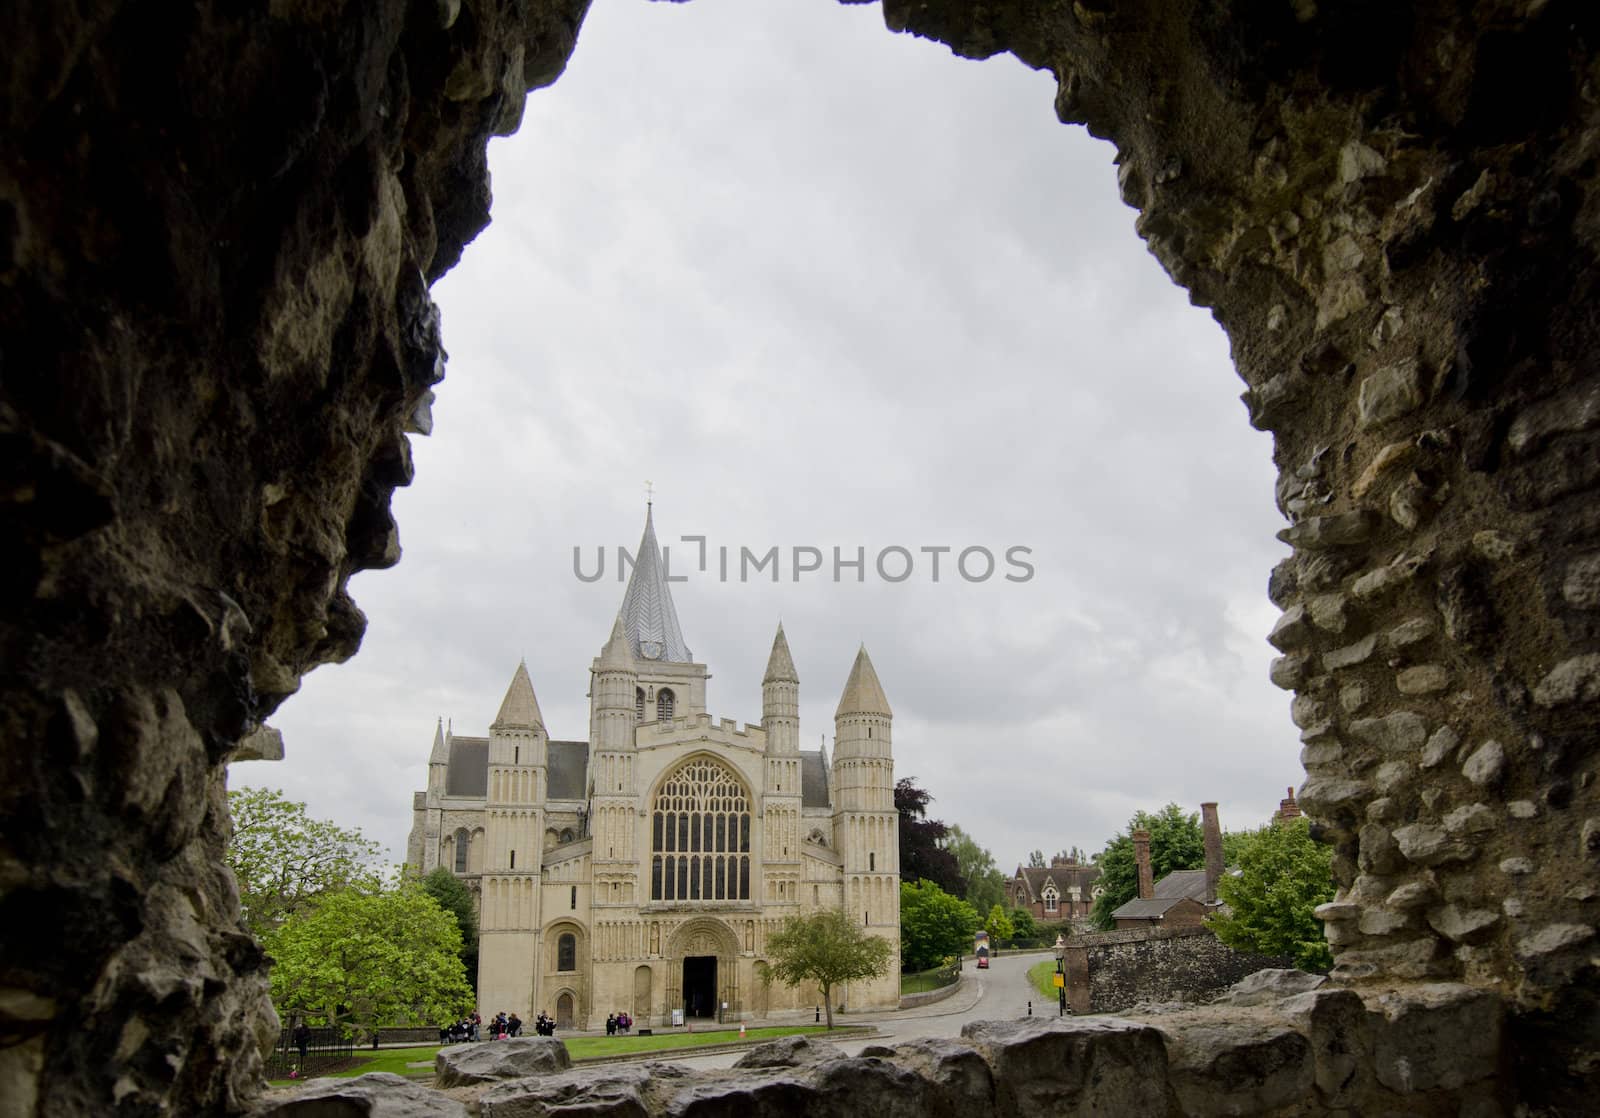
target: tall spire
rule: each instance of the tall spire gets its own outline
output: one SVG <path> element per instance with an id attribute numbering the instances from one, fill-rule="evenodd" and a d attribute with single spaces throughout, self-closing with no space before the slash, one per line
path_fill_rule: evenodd
<path id="1" fill-rule="evenodd" d="M 443 724 L 442 715 L 436 727 L 436 732 L 429 761 L 430 764 L 448 764 L 449 756 Z"/>
<path id="2" fill-rule="evenodd" d="M 632 653 L 642 660 L 693 663 L 693 656 L 684 640 L 673 603 L 653 525 L 653 507 L 647 505 L 647 519 L 621 609 L 621 619 Z"/>
<path id="3" fill-rule="evenodd" d="M 543 727 L 542 714 L 524 661 L 520 662 L 503 701 L 498 714 L 490 728 L 509 728 L 530 729 Z"/>
<path id="4" fill-rule="evenodd" d="M 782 626 L 780 621 L 762 683 L 785 682 L 799 683 L 798 678 Z"/>
<path id="5" fill-rule="evenodd" d="M 849 676 L 835 714 L 836 719 L 849 714 L 878 714 L 893 717 L 887 699 L 863 644 L 860 649 Z"/>

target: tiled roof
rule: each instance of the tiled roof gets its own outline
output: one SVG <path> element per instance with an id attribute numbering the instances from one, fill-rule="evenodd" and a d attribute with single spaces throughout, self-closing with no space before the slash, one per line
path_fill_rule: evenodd
<path id="1" fill-rule="evenodd" d="M 830 806 L 826 763 L 822 750 L 810 751 L 800 750 L 799 755 L 801 762 L 802 808 L 825 808 Z"/>
<path id="2" fill-rule="evenodd" d="M 1173 871 L 1154 884 L 1154 896 L 1149 899 L 1134 898 L 1112 912 L 1112 919 L 1154 919 L 1163 917 L 1168 911 L 1186 898 L 1203 904 L 1206 888 L 1206 878 L 1205 869 Z"/>
<path id="3" fill-rule="evenodd" d="M 1076 885 L 1084 898 L 1087 898 L 1094 883 L 1100 875 L 1099 867 L 1092 864 L 1077 863 L 1070 865 L 1058 865 L 1046 867 L 1019 867 L 1018 874 L 1013 876 L 1013 884 L 1020 876 L 1024 887 L 1024 899 L 1030 902 L 1042 899 L 1043 891 L 1047 882 L 1053 882 L 1059 895 L 1065 897 L 1070 886 Z"/>
<path id="4" fill-rule="evenodd" d="M 582 800 L 587 798 L 587 765 L 590 745 L 586 742 L 574 741 L 549 741 L 547 756 L 547 780 L 548 800 Z"/>
<path id="5" fill-rule="evenodd" d="M 446 794 L 455 796 L 485 797 L 487 792 L 488 739 L 454 735 L 449 740 L 449 760 L 446 775 Z"/>

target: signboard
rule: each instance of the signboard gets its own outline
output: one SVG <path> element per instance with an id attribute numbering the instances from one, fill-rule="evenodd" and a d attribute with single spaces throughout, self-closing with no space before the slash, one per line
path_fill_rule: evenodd
<path id="1" fill-rule="evenodd" d="M 1054 986 L 1058 988 L 1065 988 L 1064 975 L 1060 973 L 1057 973 L 1053 976 L 1054 980 Z"/>
<path id="2" fill-rule="evenodd" d="M 671 1016 L 671 1023 L 673 1027 L 680 1027 L 684 1025 L 684 1013 L 682 1009 L 673 1009 Z"/>

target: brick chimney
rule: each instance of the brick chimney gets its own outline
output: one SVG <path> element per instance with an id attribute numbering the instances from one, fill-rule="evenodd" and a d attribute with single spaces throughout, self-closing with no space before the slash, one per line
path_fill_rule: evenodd
<path id="1" fill-rule="evenodd" d="M 1217 883 L 1223 871 L 1223 854 L 1222 837 L 1218 816 L 1217 803 L 1210 802 L 1201 804 L 1205 865 L 1205 903 L 1214 904 L 1217 899 Z"/>
<path id="2" fill-rule="evenodd" d="M 1287 797 L 1280 802 L 1280 806 L 1275 822 L 1288 823 L 1300 817 L 1302 813 L 1295 798 L 1294 788 L 1291 786 L 1287 788 Z"/>
<path id="3" fill-rule="evenodd" d="M 1138 871 L 1138 899 L 1151 899 L 1153 895 L 1153 880 L 1149 846 L 1151 834 L 1145 830 L 1134 830 L 1131 836 L 1134 846 L 1135 857 Z"/>

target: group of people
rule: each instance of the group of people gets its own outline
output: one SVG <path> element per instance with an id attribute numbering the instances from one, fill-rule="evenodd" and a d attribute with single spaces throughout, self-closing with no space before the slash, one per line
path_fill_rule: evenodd
<path id="1" fill-rule="evenodd" d="M 470 1015 L 439 1029 L 440 1044 L 454 1044 L 481 1040 L 481 1017 L 475 1012 Z"/>
<path id="2" fill-rule="evenodd" d="M 536 1035 L 547 1036 L 553 1036 L 556 1028 L 556 1021 L 541 1010 L 535 1022 Z"/>
<path id="3" fill-rule="evenodd" d="M 503 1010 L 490 1021 L 490 1030 L 491 1038 L 496 1040 L 511 1037 L 520 1036 L 523 1025 L 523 1021 L 514 1012 L 508 1015 Z"/>
<path id="4" fill-rule="evenodd" d="M 606 1035 L 611 1036 L 625 1034 L 630 1030 L 633 1023 L 631 1016 L 625 1012 L 619 1012 L 608 1015 L 606 1022 Z"/>

